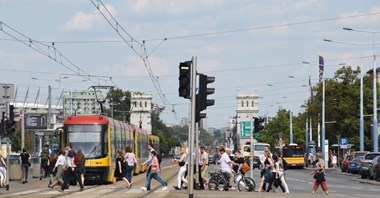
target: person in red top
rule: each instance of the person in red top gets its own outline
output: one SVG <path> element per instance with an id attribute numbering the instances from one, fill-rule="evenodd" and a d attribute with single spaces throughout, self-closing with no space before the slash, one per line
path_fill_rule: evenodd
<path id="1" fill-rule="evenodd" d="M 159 164 L 157 157 L 157 155 L 156 151 L 151 151 L 152 160 L 151 163 L 151 171 L 147 179 L 146 183 L 144 187 L 142 187 L 140 188 L 144 191 L 150 190 L 150 185 L 151 181 L 153 178 L 159 182 L 160 182 L 163 187 L 162 190 L 167 190 L 167 183 L 164 181 L 162 179 L 159 174 L 160 171 Z"/>

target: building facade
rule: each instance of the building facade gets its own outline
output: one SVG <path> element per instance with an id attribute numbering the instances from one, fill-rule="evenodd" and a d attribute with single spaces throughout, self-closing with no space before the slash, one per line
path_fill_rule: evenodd
<path id="1" fill-rule="evenodd" d="M 131 112 L 130 119 L 130 123 L 138 127 L 143 129 L 149 133 L 150 134 L 152 134 L 151 118 L 152 108 L 152 94 L 151 94 L 132 92 L 131 95 L 131 107 L 130 114 Z"/>
<path id="2" fill-rule="evenodd" d="M 103 101 L 104 97 L 100 91 L 94 92 L 96 91 L 72 91 L 68 92 L 64 92 L 63 97 L 63 107 L 64 117 L 68 116 L 69 115 L 84 115 L 99 114 L 101 113 L 101 109 L 99 104 L 98 101 Z"/>
<path id="3" fill-rule="evenodd" d="M 236 98 L 237 100 L 236 116 L 237 128 L 237 136 L 239 140 L 237 142 L 239 143 L 239 147 L 242 148 L 244 144 L 250 143 L 250 137 L 251 125 L 253 128 L 253 121 L 252 123 L 254 117 L 258 117 L 259 108 L 258 107 L 258 95 L 255 93 L 239 93 L 239 91 Z"/>

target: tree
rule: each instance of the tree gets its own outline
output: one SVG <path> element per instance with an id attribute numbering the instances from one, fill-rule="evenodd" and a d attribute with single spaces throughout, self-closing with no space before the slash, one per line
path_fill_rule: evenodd
<path id="1" fill-rule="evenodd" d="M 124 120 L 124 118 L 126 122 L 130 122 L 130 114 L 129 110 L 131 109 L 131 92 L 129 91 L 124 91 L 121 89 L 115 88 L 117 89 L 113 89 L 107 93 L 106 99 L 107 99 L 112 107 L 105 110 L 108 116 L 109 115 L 113 115 L 113 119 L 114 118 L 118 120 Z"/>
<path id="2" fill-rule="evenodd" d="M 351 66 L 343 66 L 335 72 L 334 77 L 325 79 L 325 136 L 329 141 L 330 144 L 336 144 L 336 135 L 339 134 L 343 137 L 347 137 L 350 143 L 354 144 L 354 148 L 359 149 L 359 120 L 360 108 L 359 104 L 360 90 L 360 68 L 353 69 Z M 322 124 L 322 82 L 320 82 L 312 87 L 313 97 L 309 98 L 302 106 L 306 111 L 293 117 L 293 142 L 300 144 L 305 143 L 306 121 L 312 119 L 313 135 L 313 140 L 317 140 L 317 133 L 315 133 L 318 124 Z M 277 144 L 276 134 L 282 132 L 284 144 L 289 142 L 289 111 L 281 108 L 277 113 L 267 124 L 258 141 L 267 142 Z M 364 77 L 363 93 L 364 97 L 364 115 L 369 115 L 373 114 L 373 108 L 372 87 L 373 79 L 370 74 Z M 364 140 L 365 146 L 365 150 L 372 150 L 371 133 L 371 128 L 372 118 L 369 116 L 364 116 L 364 127 L 365 135 Z"/>

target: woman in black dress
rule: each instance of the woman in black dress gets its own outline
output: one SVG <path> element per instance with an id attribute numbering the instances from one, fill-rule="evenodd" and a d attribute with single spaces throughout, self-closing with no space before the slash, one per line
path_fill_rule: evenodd
<path id="1" fill-rule="evenodd" d="M 113 186 L 111 187 L 115 188 L 116 181 L 122 179 L 128 184 L 128 188 L 130 188 L 130 184 L 128 180 L 124 177 L 123 170 L 123 155 L 122 150 L 118 150 L 117 153 L 117 155 L 115 169 L 114 173 Z"/>

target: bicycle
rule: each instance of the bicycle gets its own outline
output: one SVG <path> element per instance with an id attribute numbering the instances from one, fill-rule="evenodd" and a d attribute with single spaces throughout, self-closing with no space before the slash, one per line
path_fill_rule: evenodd
<path id="1" fill-rule="evenodd" d="M 208 181 L 208 186 L 209 190 L 217 190 L 219 191 L 228 190 L 227 182 L 225 177 L 227 176 L 224 174 L 219 170 L 215 171 L 209 171 L 210 177 L 210 179 Z"/>
<path id="2" fill-rule="evenodd" d="M 239 171 L 239 173 L 236 174 L 234 178 L 235 184 L 237 180 L 238 181 L 237 184 L 238 190 L 241 191 L 251 192 L 255 190 L 256 186 L 256 185 L 253 179 L 249 177 L 245 176 L 245 174 L 241 173 L 241 171 Z"/>
<path id="3" fill-rule="evenodd" d="M 208 182 L 208 186 L 209 190 L 211 190 L 228 191 L 229 181 L 228 175 L 219 170 L 213 172 L 209 171 L 210 177 L 209 181 Z M 237 183 L 238 191 L 242 191 L 251 192 L 255 190 L 256 186 L 256 185 L 253 179 L 247 176 L 239 171 L 239 173 L 235 174 L 234 178 L 234 182 Z M 235 173 L 234 170 L 233 173 Z"/>

